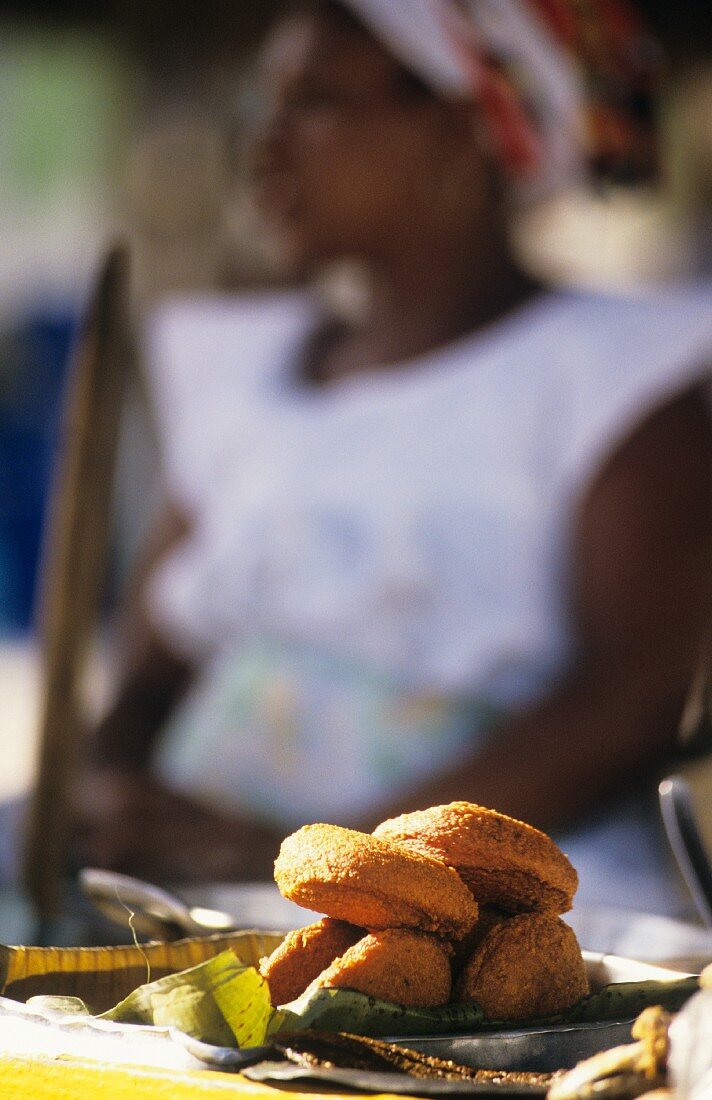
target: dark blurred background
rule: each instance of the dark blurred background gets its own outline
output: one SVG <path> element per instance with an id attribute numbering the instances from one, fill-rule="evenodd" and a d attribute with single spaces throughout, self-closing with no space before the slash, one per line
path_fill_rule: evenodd
<path id="1" fill-rule="evenodd" d="M 35 580 L 68 350 L 91 276 L 105 243 L 118 232 L 133 245 L 135 310 L 138 317 L 157 299 L 173 292 L 232 288 L 264 280 L 265 270 L 245 185 L 243 134 L 252 108 L 249 65 L 254 46 L 281 0 L 111 0 L 20 0 L 0 5 L 0 569 L 0 690 L 8 727 L 29 728 L 22 655 L 33 634 Z M 645 0 L 641 7 L 668 54 L 668 76 L 662 111 L 664 174 L 659 189 L 601 196 L 574 194 L 522 221 L 519 244 L 531 264 L 555 280 L 619 283 L 671 280 L 709 272 L 711 252 L 709 218 L 712 194 L 712 78 L 709 7 L 703 0 Z M 115 539 L 114 572 L 120 575 L 142 528 L 147 494 L 134 491 L 151 465 L 150 444 L 137 412 L 129 413 L 119 472 L 119 538 Z M 8 786 L 24 785 L 28 756 L 25 752 Z"/>

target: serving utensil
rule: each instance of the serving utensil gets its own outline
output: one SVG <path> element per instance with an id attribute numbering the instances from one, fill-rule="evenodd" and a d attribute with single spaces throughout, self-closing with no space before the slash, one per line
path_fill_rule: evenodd
<path id="1" fill-rule="evenodd" d="M 188 905 L 178 896 L 160 887 L 130 876 L 101 869 L 85 868 L 79 872 L 78 880 L 81 891 L 94 906 L 113 923 L 134 928 L 137 934 L 162 941 L 170 941 L 187 936 L 199 936 L 235 930 L 235 919 L 228 913 L 215 909 Z"/>
<path id="2" fill-rule="evenodd" d="M 658 789 L 662 819 L 669 842 L 679 868 L 692 897 L 700 918 L 708 928 L 712 928 L 712 867 L 698 825 L 689 785 L 680 775 L 669 776 L 661 782 Z"/>
<path id="3" fill-rule="evenodd" d="M 679 869 L 691 895 L 699 915 L 706 927 L 712 928 L 712 864 L 699 826 L 689 783 L 677 773 L 662 780 L 658 788 L 660 810 L 666 834 Z M 678 747 L 684 758 L 692 760 L 711 757 L 712 751 L 712 624 L 707 625 L 678 728 Z"/>

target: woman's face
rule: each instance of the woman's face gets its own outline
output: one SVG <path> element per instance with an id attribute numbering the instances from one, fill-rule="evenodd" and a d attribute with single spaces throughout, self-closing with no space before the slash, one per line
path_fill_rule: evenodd
<path id="1" fill-rule="evenodd" d="M 306 13 L 287 19 L 276 28 L 263 51 L 261 62 L 261 90 L 266 113 L 255 144 L 254 166 L 257 202 L 284 259 L 292 268 L 307 269 L 325 260 L 348 256 L 375 259 L 396 251 L 413 232 L 427 234 L 429 222 L 438 216 L 438 204 L 452 151 L 445 119 L 449 106 L 408 79 L 396 61 L 361 29 L 337 18 Z"/>

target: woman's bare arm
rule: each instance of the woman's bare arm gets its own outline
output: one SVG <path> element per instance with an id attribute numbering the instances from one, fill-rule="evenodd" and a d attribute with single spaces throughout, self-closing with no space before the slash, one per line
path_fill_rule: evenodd
<path id="1" fill-rule="evenodd" d="M 454 771 L 412 793 L 397 812 L 461 798 L 492 806 L 552 831 L 576 822 L 617 791 L 651 778 L 675 755 L 677 722 L 704 628 L 712 613 L 712 431 L 705 392 L 696 388 L 657 412 L 617 452 L 595 481 L 580 509 L 575 529 L 571 600 L 580 640 L 579 662 L 569 680 L 537 706 L 507 722 L 482 751 L 473 755 Z"/>
<path id="2" fill-rule="evenodd" d="M 455 799 L 468 799 L 503 810 L 552 831 L 583 817 L 618 789 L 639 782 L 663 766 L 674 753 L 677 721 L 702 632 L 712 610 L 712 433 L 703 395 L 695 390 L 659 412 L 619 450 L 595 482 L 581 508 L 574 535 L 572 604 L 580 639 L 579 661 L 573 676 L 541 704 L 509 721 L 482 751 L 462 760 L 458 767 L 391 805 L 385 805 L 361 826 L 369 829 L 385 816 Z M 268 877 L 279 840 L 278 832 L 253 821 L 213 813 L 184 798 L 165 791 L 146 776 L 127 777 L 114 769 L 107 788 L 99 785 L 93 796 L 94 809 L 84 841 L 89 861 L 160 878 Z M 154 731 L 142 726 L 138 750 L 123 726 L 113 738 L 134 761 L 150 747 Z M 149 633 L 137 647 L 136 668 L 140 670 L 151 652 Z M 153 683 L 166 684 L 166 698 L 175 698 L 172 677 L 163 671 Z"/>

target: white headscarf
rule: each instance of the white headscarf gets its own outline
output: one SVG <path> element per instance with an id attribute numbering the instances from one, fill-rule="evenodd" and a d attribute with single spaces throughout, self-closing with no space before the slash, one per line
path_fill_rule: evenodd
<path id="1" fill-rule="evenodd" d="M 543 194 L 581 179 L 591 153 L 592 131 L 587 114 L 590 89 L 586 87 L 586 74 L 570 42 L 561 42 L 531 0 L 340 0 L 396 58 L 442 95 L 478 100 L 494 149 L 508 173 L 528 193 Z M 625 54 L 622 67 L 617 56 L 612 67 L 606 54 L 606 79 L 633 71 L 641 43 L 633 38 L 638 25 L 632 20 L 621 27 L 614 20 L 601 20 L 603 48 Z M 586 15 L 595 19 L 599 14 L 594 0 Z M 563 15 L 576 19 L 573 7 Z M 609 108 L 603 122 L 612 121 Z M 612 128 L 621 122 L 616 116 Z"/>

